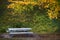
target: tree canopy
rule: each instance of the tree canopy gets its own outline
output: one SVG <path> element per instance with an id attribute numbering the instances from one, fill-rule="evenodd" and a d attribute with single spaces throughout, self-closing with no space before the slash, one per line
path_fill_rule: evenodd
<path id="1" fill-rule="evenodd" d="M 59 10 L 60 5 L 59 5 L 58 1 L 54 0 L 27 0 L 17 1 L 13 1 L 10 0 L 6 1 L 1 1 L 2 3 L 0 6 L 1 11 L 0 14 L 1 14 L 0 17 L 0 28 L 1 30 L 0 31 L 3 32 L 5 32 L 3 31 L 10 27 L 19 27 L 17 28 L 26 27 L 30 27 L 34 30 L 31 30 L 36 33 L 40 33 L 38 34 L 43 33 L 53 33 L 58 31 L 59 29 L 60 31 L 60 26 L 59 28 L 60 24 L 59 26 L 60 21 L 59 16 L 60 18 L 60 8 Z M 3 3 L 7 2 L 6 3 L 6 4 Z M 3 12 L 3 10 L 4 10 L 4 11 Z"/>

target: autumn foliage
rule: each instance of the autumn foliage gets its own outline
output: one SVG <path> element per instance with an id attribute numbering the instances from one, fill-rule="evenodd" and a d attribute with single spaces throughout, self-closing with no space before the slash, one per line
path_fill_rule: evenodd
<path id="1" fill-rule="evenodd" d="M 58 22 L 57 21 L 59 18 L 59 10 L 60 12 L 58 2 L 55 0 L 24 0 L 20 1 L 18 0 L 14 1 L 12 0 L 8 0 L 8 2 L 12 2 L 8 5 L 7 4 L 7 9 L 2 13 L 6 13 L 1 17 L 0 21 L 2 22 L 0 22 L 2 27 L 1 28 L 5 30 L 9 27 L 30 27 L 34 30 L 31 30 L 36 33 L 40 33 L 38 34 L 43 33 L 52 33 L 56 32 L 56 29 L 57 31 L 59 27 L 58 26 Z M 6 25 L 6 28 L 2 26 L 3 23 L 5 27 Z M 3 18 L 3 22 L 2 20 Z"/>

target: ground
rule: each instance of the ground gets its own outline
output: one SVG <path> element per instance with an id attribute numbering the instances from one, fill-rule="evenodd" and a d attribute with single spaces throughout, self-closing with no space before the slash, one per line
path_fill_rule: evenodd
<path id="1" fill-rule="evenodd" d="M 60 34 L 43 34 L 35 35 L 32 37 L 18 37 L 20 36 L 14 37 L 9 37 L 9 35 L 7 34 L 2 34 L 4 35 L 0 35 L 1 36 L 3 37 L 0 37 L 0 40 L 60 40 Z"/>

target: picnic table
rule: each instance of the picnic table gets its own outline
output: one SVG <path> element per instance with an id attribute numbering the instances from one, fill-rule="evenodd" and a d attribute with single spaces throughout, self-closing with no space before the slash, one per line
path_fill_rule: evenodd
<path id="1" fill-rule="evenodd" d="M 34 33 L 29 31 L 33 29 L 31 28 L 8 28 L 7 32 L 8 32 L 11 37 L 15 36 L 16 35 L 20 36 L 22 35 L 25 36 L 23 35 L 28 36 L 34 35 L 32 34 Z"/>

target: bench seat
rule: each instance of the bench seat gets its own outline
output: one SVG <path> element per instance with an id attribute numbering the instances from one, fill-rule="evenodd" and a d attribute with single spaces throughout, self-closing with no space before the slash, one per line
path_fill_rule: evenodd
<path id="1" fill-rule="evenodd" d="M 24 31 L 28 31 L 33 29 L 30 28 L 8 28 L 8 32 L 15 32 Z"/>
<path id="2" fill-rule="evenodd" d="M 33 32 L 11 32 L 8 34 L 33 34 Z"/>
<path id="3" fill-rule="evenodd" d="M 33 29 L 31 28 L 8 28 L 7 32 L 8 32 L 11 37 L 18 36 L 27 36 L 28 37 L 33 36 L 33 32 L 28 32 Z"/>

